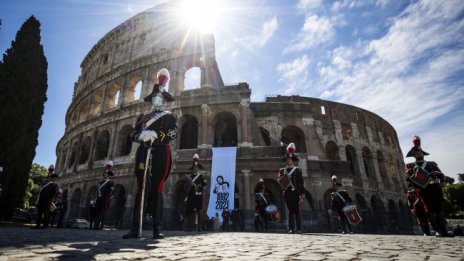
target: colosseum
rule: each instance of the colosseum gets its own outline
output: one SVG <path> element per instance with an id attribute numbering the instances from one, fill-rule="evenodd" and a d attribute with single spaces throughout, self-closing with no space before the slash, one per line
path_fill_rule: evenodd
<path id="1" fill-rule="evenodd" d="M 284 165 L 283 158 L 286 145 L 290 142 L 295 142 L 306 188 L 313 197 L 303 203 L 302 212 L 304 232 L 335 232 L 340 228 L 337 219 L 327 213 L 332 189 L 331 176 L 336 174 L 355 202 L 364 221 L 354 228 L 355 233 L 412 233 L 416 227 L 409 213 L 404 195 L 405 186 L 402 177 L 404 163 L 395 129 L 385 120 L 373 113 L 354 106 L 303 96 L 268 96 L 264 102 L 251 102 L 251 87 L 245 82 L 225 86 L 215 56 L 215 41 L 212 35 L 189 33 L 170 18 L 171 5 L 166 3 L 140 13 L 113 29 L 96 43 L 81 63 L 81 74 L 74 86 L 72 102 L 66 113 L 66 129 L 56 148 L 59 183 L 69 196 L 70 207 L 66 219 L 87 218 L 89 201 L 95 196 L 97 183 L 102 177 L 106 161 L 110 159 L 114 161 L 115 183 L 114 195 L 107 217 L 107 225 L 127 228 L 131 222 L 136 185 L 133 174 L 135 146 L 128 137 L 139 115 L 151 111 L 151 105 L 143 102 L 143 98 L 150 93 L 159 69 L 168 68 L 171 73 L 169 91 L 176 99 L 168 108 L 178 115 L 179 135 L 171 144 L 173 151 L 173 168 L 164 190 L 164 210 L 163 225 L 165 229 L 182 229 L 176 220 L 184 211 L 184 182 L 194 153 L 198 153 L 210 176 L 213 147 L 237 147 L 236 164 L 235 205 L 240 209 L 246 230 L 253 230 L 255 187 L 259 178 L 263 178 L 272 202 L 277 205 L 282 217 L 280 222 L 273 225 L 275 230 L 286 229 L 287 216 L 280 186 L 276 179 L 277 170 Z M 201 80 L 197 88 L 184 90 L 184 75 L 193 68 L 201 70 Z M 205 198 L 209 199 L 209 188 Z"/>

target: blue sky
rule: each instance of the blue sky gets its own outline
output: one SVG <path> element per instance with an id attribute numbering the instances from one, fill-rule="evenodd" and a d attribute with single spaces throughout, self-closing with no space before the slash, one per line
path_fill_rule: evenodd
<path id="1" fill-rule="evenodd" d="M 216 11 L 219 15 L 212 30 L 216 40 L 216 57 L 225 83 L 249 82 L 252 92 L 252 101 L 257 102 L 263 101 L 267 95 L 297 95 L 313 97 L 354 105 L 376 113 L 392 124 L 397 131 L 404 155 L 410 149 L 413 135 L 421 136 L 423 149 L 431 154 L 428 158 L 437 162 L 446 175 L 456 177 L 456 173 L 464 173 L 464 0 L 435 0 L 413 1 L 391 0 L 297 0 L 293 1 L 263 0 L 217 0 L 220 9 Z M 55 163 L 55 146 L 64 133 L 65 112 L 71 101 L 74 83 L 80 74 L 80 63 L 96 42 L 110 30 L 134 15 L 165 1 L 152 1 L 42 0 L 1 0 L 0 5 L 0 17 L 2 24 L 0 31 L 0 52 L 4 52 L 10 45 L 22 23 L 32 14 L 42 22 L 42 41 L 48 61 L 49 84 L 48 95 L 35 162 L 45 166 Z M 196 77 L 194 73 L 188 77 L 194 82 Z"/>

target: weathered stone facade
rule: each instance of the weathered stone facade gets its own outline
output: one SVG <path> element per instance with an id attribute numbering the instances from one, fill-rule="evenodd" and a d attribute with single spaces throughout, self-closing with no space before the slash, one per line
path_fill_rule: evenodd
<path id="1" fill-rule="evenodd" d="M 214 38 L 210 35 L 189 34 L 169 18 L 170 4 L 164 4 L 139 14 L 113 29 L 96 44 L 82 62 L 82 73 L 74 87 L 73 101 L 66 114 L 66 132 L 57 145 L 57 171 L 60 175 L 59 181 L 70 197 L 70 208 L 67 218 L 87 217 L 87 205 L 94 195 L 97 181 L 102 178 L 105 161 L 111 158 L 115 165 L 115 193 L 107 219 L 109 224 L 124 226 L 130 224 L 136 186 L 133 176 L 134 146 L 128 137 L 138 115 L 150 111 L 150 105 L 141 101 L 151 91 L 158 70 L 164 67 L 172 73 L 168 91 L 177 99 L 169 108 L 178 115 L 179 135 L 173 143 L 173 170 L 165 187 L 165 205 L 164 226 L 175 229 L 178 215 L 182 214 L 185 194 L 183 183 L 194 153 L 199 153 L 204 167 L 211 168 L 211 147 L 238 146 L 235 200 L 244 214 L 248 229 L 252 227 L 254 207 L 254 190 L 259 178 L 264 179 L 272 199 L 280 210 L 284 221 L 275 227 L 284 227 L 286 215 L 280 187 L 276 180 L 277 170 L 284 165 L 283 158 L 285 145 L 295 141 L 304 175 L 306 188 L 310 191 L 315 210 L 311 211 L 307 201 L 303 206 L 303 221 L 306 231 L 335 231 L 339 223 L 327 214 L 331 189 L 330 177 L 335 174 L 342 180 L 366 221 L 354 229 L 365 232 L 410 232 L 412 227 L 403 193 L 405 188 L 402 181 L 403 159 L 395 130 L 390 124 L 374 113 L 349 105 L 312 98 L 296 96 L 268 97 L 264 103 L 250 102 L 251 91 L 247 83 L 225 86 L 216 63 Z M 195 66 L 201 70 L 201 86 L 192 90 L 184 90 L 184 77 L 187 71 Z"/>

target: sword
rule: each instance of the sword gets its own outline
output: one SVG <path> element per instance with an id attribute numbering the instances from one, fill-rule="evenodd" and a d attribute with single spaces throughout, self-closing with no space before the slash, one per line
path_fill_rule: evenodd
<path id="1" fill-rule="evenodd" d="M 152 141 L 151 141 L 149 146 L 145 163 L 145 166 L 143 178 L 141 195 L 140 206 L 139 226 L 138 231 L 138 238 L 141 238 L 142 236 L 142 231 L 143 215 L 143 211 L 145 195 L 145 191 L 147 174 L 151 157 Z"/>

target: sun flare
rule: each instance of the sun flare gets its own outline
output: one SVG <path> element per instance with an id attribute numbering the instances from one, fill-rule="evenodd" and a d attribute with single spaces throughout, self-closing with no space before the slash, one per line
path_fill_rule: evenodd
<path id="1" fill-rule="evenodd" d="M 199 31 L 205 33 L 212 33 L 217 26 L 219 21 L 221 9 L 220 2 L 222 1 L 206 0 L 198 0 L 194 1 L 190 0 L 184 0 L 180 1 L 177 12 L 179 20 L 183 25 L 187 25 L 193 30 Z"/>

